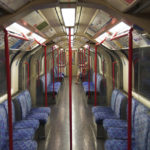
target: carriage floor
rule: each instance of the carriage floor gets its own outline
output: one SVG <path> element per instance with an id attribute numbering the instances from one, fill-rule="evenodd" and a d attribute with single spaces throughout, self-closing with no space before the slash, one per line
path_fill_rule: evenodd
<path id="1" fill-rule="evenodd" d="M 79 85 L 75 84 L 75 79 L 73 79 L 72 86 L 72 130 L 73 138 L 72 142 L 73 150 L 104 150 L 103 145 L 104 142 L 101 140 L 97 140 L 95 134 L 95 130 L 96 128 L 92 117 L 91 108 L 87 103 L 86 97 L 80 84 Z M 47 140 L 39 143 L 39 147 L 38 150 L 44 150 L 44 146 L 46 150 L 70 150 L 69 127 L 69 80 L 66 78 L 61 88 L 61 90 L 58 97 L 58 101 L 57 105 L 51 106 L 52 110 L 51 117 L 51 127 Z"/>

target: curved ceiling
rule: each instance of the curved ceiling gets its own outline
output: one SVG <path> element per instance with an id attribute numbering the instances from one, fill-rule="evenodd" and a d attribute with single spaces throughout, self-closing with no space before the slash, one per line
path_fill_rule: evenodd
<path id="1" fill-rule="evenodd" d="M 61 8 L 75 8 L 75 21 L 74 32 L 72 41 L 72 45 L 75 50 L 83 46 L 87 43 L 96 42 L 95 40 L 99 35 L 103 33 L 122 20 L 126 22 L 131 25 L 134 23 L 140 26 L 146 30 L 146 31 L 150 32 L 149 23 L 150 25 L 150 19 L 148 19 L 150 7 L 149 6 L 148 0 L 115 0 L 115 2 L 111 0 L 58 0 L 60 1 L 54 0 L 32 0 L 34 1 L 28 0 L 23 1 L 17 0 L 0 0 L 0 5 L 2 9 L 1 14 L 0 21 L 0 25 L 6 26 L 12 23 L 12 22 L 16 22 L 28 28 L 32 31 L 47 39 L 47 42 L 55 43 L 61 47 L 67 49 L 68 45 L 68 36 L 66 32 L 66 29 L 62 15 Z M 147 3 L 147 5 L 143 4 Z"/>

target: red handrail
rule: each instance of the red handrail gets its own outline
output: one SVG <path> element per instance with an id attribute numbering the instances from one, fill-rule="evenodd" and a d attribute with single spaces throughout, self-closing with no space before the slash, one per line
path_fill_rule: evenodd
<path id="1" fill-rule="evenodd" d="M 132 148 L 131 144 L 132 146 L 132 141 L 131 137 L 132 133 L 132 63 L 133 49 L 133 45 L 132 41 L 133 43 L 133 38 L 132 33 L 133 29 L 132 27 L 129 31 L 129 43 L 128 58 L 128 62 L 129 60 L 128 66 L 129 70 L 128 75 L 128 150 L 130 150 L 132 149 L 131 146 Z"/>
<path id="2" fill-rule="evenodd" d="M 116 40 L 120 38 L 124 37 L 128 35 L 128 33 L 126 33 L 121 35 L 111 38 L 113 39 L 110 40 Z"/>
<path id="3" fill-rule="evenodd" d="M 95 99 L 94 105 L 97 106 L 97 46 L 95 46 L 95 95 L 94 99 Z"/>
<path id="4" fill-rule="evenodd" d="M 8 33 L 8 36 L 12 37 L 23 40 L 28 41 L 29 41 L 29 39 L 23 35 L 23 37 L 15 35 L 11 33 Z"/>
<path id="5" fill-rule="evenodd" d="M 112 68 L 113 68 L 112 72 L 113 80 L 113 90 L 115 87 L 115 64 L 118 62 L 114 61 L 112 64 Z"/>
<path id="6" fill-rule="evenodd" d="M 69 28 L 69 111 L 70 125 L 70 150 L 72 150 L 72 55 L 71 40 L 71 28 Z"/>
<path id="7" fill-rule="evenodd" d="M 54 90 L 55 86 L 54 81 L 54 47 L 52 47 L 52 51 L 53 63 L 53 98 L 55 98 L 55 94 Z"/>
<path id="8" fill-rule="evenodd" d="M 58 69 L 57 67 L 57 72 L 58 82 L 59 80 L 59 49 L 57 49 L 57 65 Z"/>
<path id="9" fill-rule="evenodd" d="M 9 46 L 8 37 L 8 33 L 6 29 L 4 29 L 5 37 L 4 35 L 5 45 L 5 55 L 6 71 L 7 87 L 8 103 L 8 114 L 9 118 L 8 116 L 9 130 L 9 150 L 13 150 L 13 131 L 12 116 L 12 107 L 11 92 L 11 80 L 9 60 Z"/>
<path id="10" fill-rule="evenodd" d="M 95 48 L 95 96 L 94 98 L 95 100 L 94 104 L 96 107 L 97 103 L 97 46 L 98 46 L 105 42 L 106 38 L 104 38 L 105 39 L 100 42 L 101 43 L 96 43 Z"/>
<path id="11" fill-rule="evenodd" d="M 25 62 L 25 63 L 27 66 L 27 79 L 28 77 L 27 82 L 27 87 L 29 90 L 30 84 L 30 67 L 28 62 Z"/>
<path id="12" fill-rule="evenodd" d="M 44 43 L 42 44 L 35 39 L 35 42 L 38 42 L 36 43 L 44 47 L 44 48 L 45 62 L 44 60 L 45 64 L 45 106 L 47 107 L 48 106 L 47 93 L 47 48 L 45 44 Z"/>
<path id="13" fill-rule="evenodd" d="M 83 77 L 83 81 L 85 81 L 85 61 L 86 57 L 85 59 L 86 56 L 85 55 L 86 49 L 84 49 L 84 73 L 83 71 L 84 76 Z"/>
<path id="14" fill-rule="evenodd" d="M 90 47 L 89 45 L 88 52 L 88 92 L 89 90 L 88 94 L 89 99 L 90 97 Z"/>

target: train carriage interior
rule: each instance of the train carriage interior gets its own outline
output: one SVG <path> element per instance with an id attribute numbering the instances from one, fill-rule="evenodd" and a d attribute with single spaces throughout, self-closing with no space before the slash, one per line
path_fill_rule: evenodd
<path id="1" fill-rule="evenodd" d="M 150 0 L 0 0 L 0 150 L 150 150 Z"/>

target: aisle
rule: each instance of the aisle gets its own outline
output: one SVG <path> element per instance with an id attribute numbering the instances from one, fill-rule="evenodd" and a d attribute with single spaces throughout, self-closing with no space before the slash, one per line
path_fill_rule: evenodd
<path id="1" fill-rule="evenodd" d="M 73 93 L 72 91 L 73 113 L 73 150 L 96 150 L 96 140 L 93 129 L 94 129 L 94 124 L 92 119 L 92 115 L 90 109 L 90 108 L 86 103 L 86 101 L 82 92 L 83 91 L 81 86 L 75 84 L 74 80 L 73 79 L 72 89 Z M 52 108 L 51 119 L 51 129 L 49 137 L 47 140 L 47 148 L 44 150 L 69 150 L 69 100 L 68 96 L 69 90 L 68 86 L 69 84 L 68 79 L 65 79 L 59 98 L 59 103 L 55 106 Z"/>

